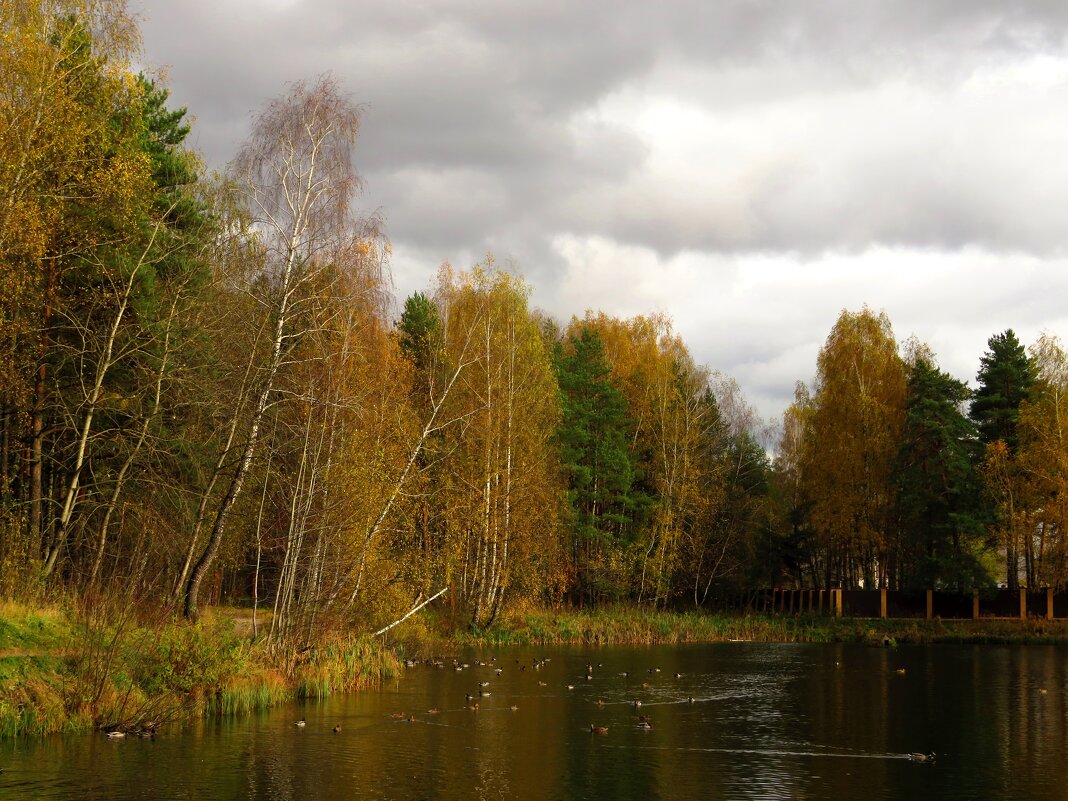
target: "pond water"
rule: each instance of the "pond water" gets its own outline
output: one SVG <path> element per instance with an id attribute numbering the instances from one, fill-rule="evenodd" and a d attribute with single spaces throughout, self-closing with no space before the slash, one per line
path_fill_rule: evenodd
<path id="1" fill-rule="evenodd" d="M 1049 646 L 940 646 L 881 649 L 858 646 L 727 643 L 693 646 L 518 649 L 449 655 L 443 669 L 420 665 L 383 689 L 236 719 L 214 720 L 147 740 L 90 735 L 0 741 L 0 799 L 277 799 L 285 801 L 376 799 L 778 799 L 1064 799 L 1068 789 L 1068 648 Z M 933 762 L 910 761 L 908 753 L 937 752 Z M 471 666 L 458 672 L 451 665 L 452 655 Z M 606 733 L 591 733 L 591 724 L 609 727 Z M 467 693 L 480 708 L 469 709 Z M 638 727 L 643 715 L 652 728 Z"/>

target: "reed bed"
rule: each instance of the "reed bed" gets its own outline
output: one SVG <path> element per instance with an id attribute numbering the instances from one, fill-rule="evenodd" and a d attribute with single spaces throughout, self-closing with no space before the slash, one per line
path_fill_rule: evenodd
<path id="1" fill-rule="evenodd" d="M 0 607 L 0 738 L 116 728 L 130 731 L 186 721 L 204 715 L 240 715 L 264 710 L 296 698 L 319 699 L 376 685 L 399 674 L 401 663 L 394 652 L 375 639 L 343 638 L 313 648 L 298 659 L 240 635 L 224 614 L 198 626 L 170 619 L 139 625 L 126 618 L 73 619 L 62 611 L 5 604 Z"/>
<path id="2" fill-rule="evenodd" d="M 602 645 L 619 644 L 661 644 L 736 641 L 820 643 L 847 642 L 877 645 L 952 643 L 1009 643 L 1068 644 L 1068 621 L 959 620 L 884 620 L 841 618 L 815 615 L 779 616 L 756 614 L 749 615 L 658 611 L 625 606 L 582 610 L 529 609 L 506 618 L 489 631 L 464 631 L 456 636 L 457 645 L 477 647 L 538 646 L 570 644 Z"/>

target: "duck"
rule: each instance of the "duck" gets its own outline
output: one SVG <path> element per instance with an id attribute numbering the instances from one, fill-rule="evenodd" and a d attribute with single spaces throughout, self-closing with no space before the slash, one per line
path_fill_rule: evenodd
<path id="1" fill-rule="evenodd" d="M 496 668 L 494 673 L 498 676 L 502 675 L 504 669 L 500 668 Z"/>
<path id="2" fill-rule="evenodd" d="M 650 685 L 649 686 L 649 682 L 646 681 L 641 684 L 642 689 L 648 689 Z"/>
<path id="3" fill-rule="evenodd" d="M 686 701 L 690 704 L 694 704 L 695 702 L 695 698 L 691 696 L 690 695 Z"/>
<path id="4" fill-rule="evenodd" d="M 681 678 L 683 674 L 682 674 L 679 672 L 675 672 L 673 675 L 674 678 L 677 679 Z"/>
<path id="5" fill-rule="evenodd" d="M 600 734 L 607 734 L 608 730 L 608 726 L 598 725 L 599 724 L 590 723 L 590 729 L 591 733 Z"/>
<path id="6" fill-rule="evenodd" d="M 906 673 L 906 668 L 897 668 L 895 671 L 896 674 L 901 675 L 905 675 Z"/>
<path id="7" fill-rule="evenodd" d="M 393 712 L 390 717 L 395 720 L 405 720 L 408 716 L 403 712 Z"/>
<path id="8" fill-rule="evenodd" d="M 439 710 L 436 708 L 431 708 L 427 710 L 427 714 L 430 715 L 435 715 L 439 714 Z"/>
<path id="9" fill-rule="evenodd" d="M 643 730 L 647 731 L 652 729 L 652 726 L 650 722 L 646 720 L 647 721 L 641 721 L 637 724 L 637 728 Z"/>
<path id="10" fill-rule="evenodd" d="M 642 706 L 642 702 L 639 700 L 634 700 L 632 703 L 634 708 L 638 708 Z"/>
<path id="11" fill-rule="evenodd" d="M 547 686 L 547 683 L 539 680 L 537 684 L 541 687 L 543 687 Z"/>
<path id="12" fill-rule="evenodd" d="M 476 703 L 470 704 L 467 708 L 472 711 L 478 711 L 479 709 L 479 705 L 476 701 Z"/>
<path id="13" fill-rule="evenodd" d="M 482 697 L 488 697 L 492 694 L 488 691 L 484 690 L 479 690 L 479 696 Z"/>
<path id="14" fill-rule="evenodd" d="M 306 725 L 306 720 L 303 718 L 292 724 L 296 727 L 300 728 L 304 728 Z"/>
<path id="15" fill-rule="evenodd" d="M 566 686 L 568 690 L 574 690 L 575 688 L 575 686 L 570 684 L 566 685 Z"/>
<path id="16" fill-rule="evenodd" d="M 1046 695 L 1049 691 L 1045 688 L 1039 688 L 1039 690 L 1038 691 L 1040 695 Z"/>
<path id="17" fill-rule="evenodd" d="M 514 711 L 518 711 L 518 706 L 513 704 L 513 705 L 510 706 L 510 710 L 514 712 Z"/>
<path id="18" fill-rule="evenodd" d="M 603 699 L 599 699 L 596 701 L 596 705 L 600 706 L 604 706 L 605 705 L 605 701 Z"/>
<path id="19" fill-rule="evenodd" d="M 479 686 L 482 687 L 488 687 L 490 683 L 489 681 L 481 681 L 483 682 L 479 682 Z"/>
<path id="20" fill-rule="evenodd" d="M 338 734 L 342 731 L 342 727 L 340 723 L 334 726 L 332 730 L 334 734 Z"/>
<path id="21" fill-rule="evenodd" d="M 123 731 L 119 730 L 115 730 L 107 733 L 107 737 L 111 739 L 117 739 L 124 738 L 127 734 Z"/>
<path id="22" fill-rule="evenodd" d="M 909 753 L 908 758 L 913 761 L 920 762 L 934 762 L 936 755 L 934 752 L 925 753 L 919 752 Z"/>

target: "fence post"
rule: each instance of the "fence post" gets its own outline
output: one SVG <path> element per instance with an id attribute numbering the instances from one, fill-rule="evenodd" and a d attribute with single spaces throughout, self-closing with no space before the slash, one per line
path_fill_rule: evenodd
<path id="1" fill-rule="evenodd" d="M 933 590 L 929 589 L 926 592 L 926 619 L 933 619 Z"/>
<path id="2" fill-rule="evenodd" d="M 887 590 L 884 588 L 880 590 L 880 617 L 884 619 L 887 618 Z"/>
<path id="3" fill-rule="evenodd" d="M 974 620 L 979 618 L 979 592 L 976 588 L 973 592 L 973 612 L 972 616 Z"/>
<path id="4" fill-rule="evenodd" d="M 1046 594 L 1046 620 L 1054 620 L 1053 594 L 1053 590 L 1051 587 L 1047 587 Z"/>
<path id="5" fill-rule="evenodd" d="M 824 589 L 818 589 L 818 610 L 821 615 L 823 613 Z"/>
<path id="6" fill-rule="evenodd" d="M 835 611 L 837 617 L 842 617 L 842 594 L 843 590 L 840 588 L 832 591 L 836 594 L 836 613 Z"/>
<path id="7" fill-rule="evenodd" d="M 1020 594 L 1019 599 L 1019 616 L 1021 620 L 1027 620 L 1027 602 L 1026 589 L 1022 587 L 1019 591 Z"/>

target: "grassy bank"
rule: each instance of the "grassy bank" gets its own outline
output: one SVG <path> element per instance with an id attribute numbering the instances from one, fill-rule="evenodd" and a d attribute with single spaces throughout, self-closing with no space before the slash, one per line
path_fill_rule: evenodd
<path id="1" fill-rule="evenodd" d="M 169 620 L 146 627 L 123 619 L 102 621 L 56 609 L 39 609 L 9 603 L 0 605 L 0 737 L 98 730 L 138 731 L 212 714 L 239 714 L 264 709 L 295 698 L 319 698 L 374 685 L 395 675 L 401 665 L 392 651 L 366 639 L 338 639 L 282 661 L 262 644 L 239 634 L 233 620 L 222 614 L 197 626 Z"/>
<path id="2" fill-rule="evenodd" d="M 124 620 L 96 620 L 54 608 L 41 609 L 9 603 L 0 605 L 0 737 L 118 729 L 131 732 L 205 715 L 246 714 L 299 698 L 317 699 L 376 685 L 397 675 L 401 664 L 395 649 L 410 655 L 467 647 L 494 648 L 513 646 L 659 644 L 732 641 L 892 644 L 975 643 L 1068 644 L 1068 622 L 993 620 L 974 621 L 841 619 L 815 616 L 776 616 L 662 612 L 628 607 L 575 610 L 531 608 L 509 614 L 487 632 L 465 630 L 460 619 L 426 613 L 394 631 L 393 648 L 367 638 L 338 639 L 283 660 L 247 635 L 249 629 L 228 610 L 218 610 L 196 626 L 170 620 L 149 626 Z"/>
<path id="3" fill-rule="evenodd" d="M 781 616 L 662 612 L 625 607 L 591 610 L 530 610 L 507 617 L 488 632 L 464 632 L 457 635 L 458 644 L 477 647 L 503 647 L 513 645 L 594 644 L 662 644 L 743 640 L 766 642 L 800 642 L 823 643 L 846 642 L 882 645 L 886 639 L 896 644 L 969 643 L 999 643 L 1068 644 L 1068 621 L 958 620 L 891 620 L 839 618 L 818 616 Z"/>

